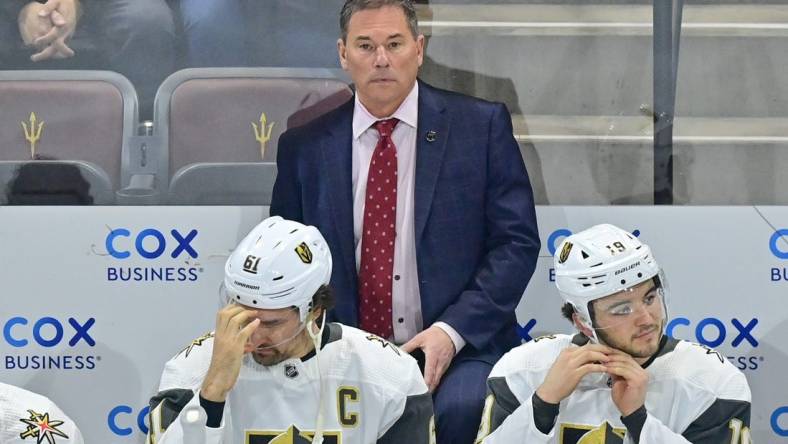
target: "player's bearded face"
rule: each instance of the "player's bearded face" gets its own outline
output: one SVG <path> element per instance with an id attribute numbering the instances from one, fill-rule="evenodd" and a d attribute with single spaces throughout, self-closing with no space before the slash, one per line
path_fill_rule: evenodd
<path id="1" fill-rule="evenodd" d="M 612 347 L 620 350 L 636 358 L 647 359 L 657 352 L 666 320 L 662 293 L 655 285 L 652 279 L 629 289 L 594 301 L 595 330 L 600 340 Z"/>
<path id="2" fill-rule="evenodd" d="M 245 351 L 252 353 L 252 357 L 260 364 L 268 366 L 277 364 L 288 359 L 302 356 L 307 351 L 303 350 L 309 345 L 309 338 L 300 319 L 298 310 L 293 308 L 275 310 L 257 310 L 257 317 L 261 321 L 259 326 L 251 336 L 247 345 Z"/>

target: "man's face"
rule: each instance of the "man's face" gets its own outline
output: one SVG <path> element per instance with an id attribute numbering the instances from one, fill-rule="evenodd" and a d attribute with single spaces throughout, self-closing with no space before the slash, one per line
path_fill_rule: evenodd
<path id="1" fill-rule="evenodd" d="M 385 6 L 377 9 L 362 10 L 353 14 L 348 24 L 347 41 L 338 40 L 338 48 L 341 65 L 350 75 L 355 85 L 360 100 L 369 111 L 377 117 L 385 117 L 391 115 L 404 100 L 414 85 L 418 71 L 423 59 L 424 38 L 421 34 L 415 39 L 411 32 L 404 11 L 398 6 Z"/>
<path id="2" fill-rule="evenodd" d="M 244 351 L 252 353 L 253 358 L 259 363 L 266 366 L 275 365 L 287 359 L 300 357 L 306 342 L 309 338 L 300 320 L 298 308 L 286 308 L 277 310 L 261 309 L 251 309 L 256 314 L 248 320 L 260 319 L 260 324 L 252 334 Z"/>
<path id="3" fill-rule="evenodd" d="M 597 300 L 593 302 L 595 331 L 601 340 L 608 345 L 629 354 L 635 358 L 647 359 L 657 352 L 665 322 L 665 315 L 662 297 L 658 291 L 653 280 L 649 280 L 632 288 Z"/>

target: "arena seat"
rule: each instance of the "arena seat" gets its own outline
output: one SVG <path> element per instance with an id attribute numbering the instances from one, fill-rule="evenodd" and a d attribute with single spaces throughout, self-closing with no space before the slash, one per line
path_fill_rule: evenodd
<path id="1" fill-rule="evenodd" d="M 163 141 L 165 147 L 159 160 L 161 177 L 169 177 L 169 204 L 268 205 L 275 175 L 276 148 L 279 136 L 288 128 L 303 124 L 348 100 L 353 94 L 339 71 L 323 69 L 270 68 L 196 68 L 178 71 L 163 83 L 157 92 L 154 115 L 154 136 Z"/>
<path id="2" fill-rule="evenodd" d="M 132 85 L 126 78 L 116 73 L 105 71 L 53 71 L 47 70 L 21 71 L 0 71 L 0 161 L 29 162 L 37 160 L 84 162 L 78 168 L 90 176 L 94 173 L 102 178 L 90 183 L 95 187 L 108 186 L 112 191 L 122 188 L 129 180 L 125 172 L 129 171 L 130 148 L 129 143 L 137 122 L 137 97 Z M 22 165 L 5 164 L 7 172 Z M 106 190 L 94 188 L 95 192 L 104 195 Z M 103 197 L 101 202 L 108 203 Z M 3 176 L 10 180 L 11 176 Z"/>

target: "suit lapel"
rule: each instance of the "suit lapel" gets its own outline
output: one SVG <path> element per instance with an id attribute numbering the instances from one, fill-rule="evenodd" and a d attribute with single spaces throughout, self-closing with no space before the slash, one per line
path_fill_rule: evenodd
<path id="1" fill-rule="evenodd" d="M 334 252 L 341 257 L 351 282 L 355 284 L 356 275 L 354 253 L 353 214 L 352 178 L 352 119 L 354 102 L 352 98 L 337 111 L 337 121 L 327 125 L 328 137 L 322 138 L 322 152 L 324 169 L 330 191 L 326 193 L 329 197 L 331 210 L 337 235 L 340 251 Z"/>
<path id="2" fill-rule="evenodd" d="M 449 129 L 449 118 L 445 112 L 445 104 L 441 97 L 430 87 L 420 81 L 419 86 L 418 115 L 416 149 L 415 194 L 414 204 L 415 218 L 415 238 L 417 245 L 423 233 L 430 210 L 438 177 L 445 152 Z"/>

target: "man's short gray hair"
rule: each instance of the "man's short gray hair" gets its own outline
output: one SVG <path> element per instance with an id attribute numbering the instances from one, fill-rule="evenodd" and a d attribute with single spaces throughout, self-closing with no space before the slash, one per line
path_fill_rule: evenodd
<path id="1" fill-rule="evenodd" d="M 343 41 L 347 41 L 348 26 L 352 15 L 359 11 L 371 9 L 378 9 L 385 6 L 394 6 L 402 8 L 406 18 L 410 31 L 415 39 L 418 35 L 418 22 L 416 12 L 412 0 L 347 0 L 342 8 L 340 16 L 340 23 L 341 37 Z"/>

